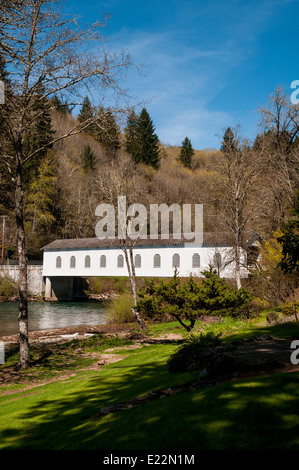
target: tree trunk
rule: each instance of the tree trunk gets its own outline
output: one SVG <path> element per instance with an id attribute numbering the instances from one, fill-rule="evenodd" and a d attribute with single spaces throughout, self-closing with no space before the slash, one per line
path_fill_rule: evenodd
<path id="1" fill-rule="evenodd" d="M 293 309 L 295 317 L 297 322 L 299 322 L 298 316 L 297 313 L 297 306 L 296 301 L 295 290 L 293 290 Z"/>
<path id="2" fill-rule="evenodd" d="M 235 248 L 235 274 L 236 286 L 238 290 L 242 287 L 241 282 L 240 263 L 240 248 L 238 244 Z"/>
<path id="3" fill-rule="evenodd" d="M 19 366 L 23 369 L 27 368 L 29 364 L 29 352 L 28 329 L 28 316 L 27 293 L 27 265 L 25 241 L 24 218 L 24 197 L 22 185 L 22 172 L 21 159 L 17 157 L 16 174 L 16 189 L 15 194 L 16 214 L 17 236 L 17 245 L 19 264 L 19 313 L 18 317 L 19 331 Z"/>
<path id="4" fill-rule="evenodd" d="M 237 196 L 236 195 L 234 203 L 235 207 L 235 222 L 234 226 L 235 236 L 235 276 L 236 286 L 238 290 L 242 287 L 241 283 L 240 262 L 240 244 L 241 246 L 240 239 L 241 232 L 240 225 L 240 221 L 241 211 L 239 205 L 239 197 Z M 239 191 L 235 192 L 238 196 Z"/>
<path id="5" fill-rule="evenodd" d="M 127 249 L 128 250 L 127 246 L 124 247 L 125 258 L 130 281 L 131 285 L 134 307 L 130 309 L 132 313 L 136 320 L 139 324 L 142 329 L 146 329 L 146 325 L 140 314 L 136 309 L 137 301 L 137 292 L 136 283 L 135 268 L 133 256 L 133 249 L 130 243 L 129 248 L 130 257 L 129 258 Z"/>
<path id="6" fill-rule="evenodd" d="M 131 269 L 131 284 L 133 296 L 134 306 L 134 308 L 137 304 L 137 289 L 136 282 L 135 267 L 133 255 L 133 249 L 130 243 L 129 248 L 130 259 Z"/>

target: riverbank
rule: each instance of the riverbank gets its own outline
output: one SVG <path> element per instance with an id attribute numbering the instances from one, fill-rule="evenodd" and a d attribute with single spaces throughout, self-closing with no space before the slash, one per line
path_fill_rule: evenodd
<path id="1" fill-rule="evenodd" d="M 29 332 L 29 342 L 35 342 L 44 343 L 66 341 L 74 339 L 81 339 L 88 336 L 97 334 L 114 335 L 118 335 L 121 337 L 138 329 L 138 324 L 122 324 L 120 325 L 110 325 L 88 326 L 79 326 L 63 328 L 51 329 L 35 331 Z M 19 334 L 12 335 L 0 336 L 0 340 L 7 344 L 12 343 L 17 343 L 19 339 Z"/>
<path id="2" fill-rule="evenodd" d="M 119 296 L 115 293 L 111 293 L 93 294 L 91 293 L 79 299 L 81 301 L 99 301 L 101 302 L 108 301 Z M 11 302 L 19 302 L 19 297 L 15 295 L 13 296 L 0 296 L 0 303 Z M 46 301 L 44 295 L 35 295 L 33 296 L 29 296 L 28 298 L 28 302 L 44 302 Z"/>
<path id="3" fill-rule="evenodd" d="M 17 296 L 0 296 L 0 303 L 12 302 L 19 302 L 19 297 Z M 44 302 L 45 300 L 43 296 L 29 296 L 28 298 L 28 302 Z"/>

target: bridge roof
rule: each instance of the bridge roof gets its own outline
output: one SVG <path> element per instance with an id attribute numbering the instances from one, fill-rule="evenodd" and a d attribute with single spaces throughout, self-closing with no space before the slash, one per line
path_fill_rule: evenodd
<path id="1" fill-rule="evenodd" d="M 117 238 L 113 239 L 106 239 L 102 240 L 95 237 L 93 238 L 58 239 L 48 244 L 41 249 L 44 250 L 50 251 L 65 250 L 92 249 L 117 248 L 125 244 Z M 163 238 L 153 239 L 148 238 L 144 239 L 132 240 L 132 245 L 140 247 L 163 246 L 167 247 L 188 245 L 193 241 L 183 237 L 179 239 L 161 239 Z M 233 235 L 227 232 L 205 232 L 203 235 L 203 241 L 202 246 L 233 246 Z M 254 242 L 259 236 L 258 232 L 252 230 L 247 232 L 244 242 L 244 246 L 247 246 Z"/>

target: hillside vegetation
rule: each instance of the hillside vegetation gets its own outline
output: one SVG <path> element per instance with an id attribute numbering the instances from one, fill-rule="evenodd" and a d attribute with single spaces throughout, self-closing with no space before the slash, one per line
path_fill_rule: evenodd
<path id="1" fill-rule="evenodd" d="M 56 238 L 94 237 L 95 233 L 96 218 L 94 212 L 98 204 L 116 199 L 116 193 L 127 196 L 129 205 L 131 199 L 149 207 L 149 203 L 184 204 L 200 203 L 204 205 L 204 231 L 220 231 L 229 229 L 228 210 L 230 196 L 225 190 L 223 177 L 227 167 L 223 152 L 215 150 L 194 150 L 190 165 L 186 167 L 180 158 L 182 147 L 159 143 L 159 163 L 157 167 L 141 162 L 136 163 L 126 148 L 126 132 L 117 126 L 118 146 L 112 153 L 108 143 L 103 143 L 103 138 L 87 131 L 58 142 L 28 170 L 25 178 L 27 199 L 26 210 L 26 226 L 29 258 L 41 258 L 40 249 L 42 245 Z M 295 203 L 298 181 L 298 149 L 297 140 L 293 142 L 291 150 L 285 151 L 281 161 L 275 161 L 275 150 L 277 143 L 273 142 L 274 136 L 265 130 L 265 136 L 257 136 L 255 143 L 241 143 L 251 150 L 245 155 L 250 164 L 242 169 L 248 173 L 257 168 L 259 170 L 246 189 L 242 188 L 242 194 L 248 207 L 243 215 L 246 229 L 252 228 L 269 237 L 286 222 Z M 6 230 L 6 256 L 16 257 L 13 188 L 7 184 L 3 170 L 0 190 L 1 194 L 1 212 L 8 214 Z M 67 134 L 73 127 L 77 119 L 70 113 L 55 110 L 51 112 L 51 129 L 58 135 Z M 236 131 L 233 135 L 232 141 L 239 144 L 240 138 Z M 249 211 L 255 207 L 254 216 L 248 217 Z M 245 180 L 239 184 L 247 184 Z"/>
<path id="2" fill-rule="evenodd" d="M 285 113 L 291 112 L 281 90 L 277 89 L 268 107 L 260 109 L 262 124 L 271 109 L 272 122 L 268 120 L 254 142 L 249 142 L 235 129 L 228 128 L 223 136 L 220 150 L 193 150 L 191 141 L 186 137 L 179 147 L 160 142 L 155 130 L 154 124 L 145 108 L 138 115 L 135 111 L 118 122 L 119 116 L 101 108 L 94 124 L 83 131 L 66 139 L 61 139 L 24 168 L 26 249 L 28 259 L 41 259 L 41 247 L 57 238 L 77 238 L 94 237 L 96 223 L 95 208 L 104 201 L 117 207 L 117 196 L 126 196 L 128 205 L 135 203 L 143 204 L 148 210 L 151 203 L 162 204 L 204 204 L 204 232 L 230 232 L 235 248 L 235 261 L 240 246 L 246 241 L 246 233 L 251 229 L 259 231 L 265 242 L 262 247 L 261 270 L 255 273 L 250 285 L 257 296 L 274 303 L 285 302 L 294 291 L 295 281 L 277 269 L 278 262 L 285 261 L 288 254 L 284 253 L 278 240 L 284 233 L 286 225 L 297 214 L 298 194 L 298 166 L 299 142 L 292 128 L 282 127 L 278 133 L 274 131 L 278 114 L 277 102 L 281 103 Z M 43 127 L 45 134 L 38 137 L 46 139 L 49 133 L 58 137 L 67 135 L 93 111 L 87 97 L 77 117 L 73 116 L 70 110 L 57 99 L 52 101 Z M 7 215 L 4 258 L 17 258 L 14 189 L 3 167 L 0 187 L 1 201 L 0 206 L 1 212 Z M 285 247 L 294 246 L 294 261 L 296 257 L 297 236 L 290 244 L 287 234 Z"/>

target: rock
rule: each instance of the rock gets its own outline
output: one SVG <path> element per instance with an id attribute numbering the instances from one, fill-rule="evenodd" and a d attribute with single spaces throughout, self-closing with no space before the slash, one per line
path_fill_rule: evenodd
<path id="1" fill-rule="evenodd" d="M 254 341 L 270 341 L 274 339 L 274 337 L 270 335 L 263 335 L 253 338 Z"/>
<path id="2" fill-rule="evenodd" d="M 133 332 L 131 333 L 127 335 L 126 334 L 126 339 L 131 340 L 144 340 L 148 338 L 142 333 L 140 332 Z"/>
<path id="3" fill-rule="evenodd" d="M 114 407 L 112 406 L 109 406 L 101 408 L 100 413 L 102 415 L 107 415 L 113 412 L 114 411 Z"/>

